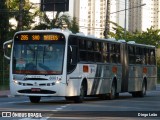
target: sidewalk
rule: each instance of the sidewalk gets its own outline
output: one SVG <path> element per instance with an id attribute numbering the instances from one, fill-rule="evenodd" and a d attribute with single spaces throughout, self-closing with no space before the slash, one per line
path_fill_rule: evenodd
<path id="1" fill-rule="evenodd" d="M 11 90 L 0 90 L 0 97 L 7 97 L 11 96 L 10 91 Z M 160 84 L 157 84 L 156 89 L 158 91 L 160 91 Z"/>
<path id="2" fill-rule="evenodd" d="M 9 97 L 10 95 L 10 91 L 8 90 L 0 90 L 0 97 Z"/>

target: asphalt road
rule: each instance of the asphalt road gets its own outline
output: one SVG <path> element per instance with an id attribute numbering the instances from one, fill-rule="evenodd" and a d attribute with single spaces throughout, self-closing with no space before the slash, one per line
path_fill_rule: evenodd
<path id="1" fill-rule="evenodd" d="M 0 119 L 5 120 L 52 120 L 50 119 L 59 120 L 95 120 L 99 119 L 104 120 L 106 119 L 111 120 L 137 120 L 146 119 L 150 120 L 155 119 L 160 119 L 160 91 L 149 91 L 145 97 L 143 98 L 133 98 L 130 94 L 126 93 L 122 93 L 118 99 L 112 100 L 99 100 L 101 99 L 95 97 L 93 98 L 86 98 L 84 102 L 79 104 L 75 103 L 71 101 L 67 101 L 62 97 L 56 97 L 42 98 L 41 102 L 37 104 L 30 103 L 28 97 L 0 97 L 0 115 Z"/>

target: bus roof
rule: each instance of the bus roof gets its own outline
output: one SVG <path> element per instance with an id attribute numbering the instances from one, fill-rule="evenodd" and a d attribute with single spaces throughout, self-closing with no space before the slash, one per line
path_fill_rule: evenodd
<path id="1" fill-rule="evenodd" d="M 75 36 L 79 36 L 80 37 L 94 40 L 105 41 L 117 43 L 125 43 L 129 45 L 141 46 L 146 47 L 151 47 L 156 48 L 154 47 L 156 46 L 143 44 L 135 43 L 135 41 L 124 42 L 126 41 L 124 40 L 118 40 L 118 41 L 114 38 L 102 39 L 104 38 L 96 38 L 95 36 L 91 35 L 87 35 L 87 36 L 81 33 L 77 33 L 75 34 L 68 30 L 54 29 L 50 29 L 52 30 L 33 30 L 19 31 L 15 33 L 15 35 L 21 33 L 43 33 L 54 32 L 61 33 L 67 36 L 71 35 Z"/>
<path id="2" fill-rule="evenodd" d="M 134 41 L 131 41 L 127 42 L 127 44 L 132 45 L 145 47 L 150 47 L 155 48 L 155 46 L 151 45 L 142 44 L 136 43 Z"/>

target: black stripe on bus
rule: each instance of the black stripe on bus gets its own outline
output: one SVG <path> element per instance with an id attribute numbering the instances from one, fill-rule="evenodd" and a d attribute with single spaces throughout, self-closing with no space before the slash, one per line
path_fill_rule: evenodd
<path id="1" fill-rule="evenodd" d="M 99 84 L 101 76 L 102 69 L 102 65 L 97 65 L 97 67 L 94 81 L 93 82 L 91 93 L 91 95 L 95 95 L 97 91 Z"/>

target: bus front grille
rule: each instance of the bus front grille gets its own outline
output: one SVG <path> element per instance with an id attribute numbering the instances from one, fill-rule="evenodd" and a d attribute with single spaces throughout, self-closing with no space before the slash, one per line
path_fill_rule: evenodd
<path id="1" fill-rule="evenodd" d="M 42 90 L 42 89 L 39 91 L 33 91 L 30 89 L 24 89 L 26 90 L 21 90 L 17 91 L 20 93 L 33 94 L 55 94 L 56 92 L 55 91 L 47 90 Z"/>

